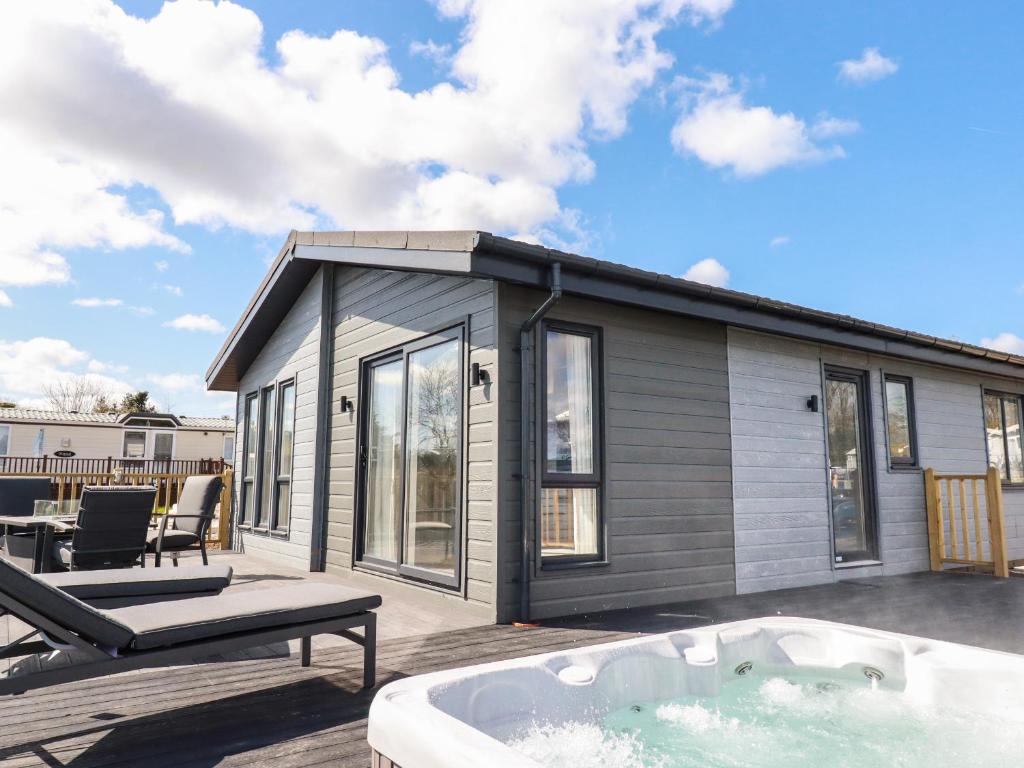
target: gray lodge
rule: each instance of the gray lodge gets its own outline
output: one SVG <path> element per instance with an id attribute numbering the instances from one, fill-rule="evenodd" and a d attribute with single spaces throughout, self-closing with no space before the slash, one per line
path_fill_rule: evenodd
<path id="1" fill-rule="evenodd" d="M 1005 501 L 1005 539 L 1010 558 L 1024 556 L 1024 468 L 1020 429 L 1024 358 L 471 231 L 441 232 L 293 232 L 207 374 L 208 388 L 238 392 L 234 546 L 305 570 L 343 573 L 356 582 L 443 594 L 488 621 L 522 620 L 729 595 L 929 569 L 929 535 L 922 470 L 982 473 L 991 463 L 1001 475 Z"/>

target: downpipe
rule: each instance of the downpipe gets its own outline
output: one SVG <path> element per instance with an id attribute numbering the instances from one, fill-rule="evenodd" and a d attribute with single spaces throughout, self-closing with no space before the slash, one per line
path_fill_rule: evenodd
<path id="1" fill-rule="evenodd" d="M 521 434 L 520 438 L 521 452 L 520 475 L 521 560 L 520 569 L 520 622 L 528 623 L 530 619 L 530 586 L 532 555 L 531 541 L 532 499 L 530 431 L 533 420 L 533 405 L 532 394 L 537 385 L 529 386 L 533 353 L 533 332 L 538 323 L 560 299 L 562 295 L 560 263 L 556 262 L 551 265 L 550 283 L 551 293 L 546 299 L 521 326 L 520 333 Z"/>

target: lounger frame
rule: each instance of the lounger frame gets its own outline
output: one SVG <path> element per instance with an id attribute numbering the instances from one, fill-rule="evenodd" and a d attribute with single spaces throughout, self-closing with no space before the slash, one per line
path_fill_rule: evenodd
<path id="1" fill-rule="evenodd" d="M 33 631 L 0 648 L 0 659 L 4 659 L 54 651 L 52 646 L 36 637 L 43 633 L 52 640 L 81 652 L 85 657 L 84 661 L 57 668 L 0 679 L 0 695 L 20 694 L 31 690 L 136 670 L 185 664 L 207 656 L 238 651 L 273 643 L 297 639 L 301 641 L 300 658 L 303 667 L 311 664 L 311 638 L 316 635 L 329 634 L 339 635 L 363 647 L 363 688 L 372 688 L 375 684 L 376 654 L 376 614 L 368 611 L 337 618 L 242 632 L 149 650 L 139 650 L 104 648 L 92 643 L 43 616 L 27 605 L 7 594 L 0 592 L 0 617 L 10 614 L 31 626 Z M 362 635 L 351 630 L 363 627 Z"/>

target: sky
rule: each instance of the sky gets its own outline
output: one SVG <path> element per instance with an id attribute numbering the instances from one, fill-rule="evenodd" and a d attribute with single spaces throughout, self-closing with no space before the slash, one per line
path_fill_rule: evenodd
<path id="1" fill-rule="evenodd" d="M 1018 3 L 696 0 L 410 0 L 277 2 L 44 0 L 0 4 L 0 401 L 40 407 L 47 383 L 84 376 L 112 393 L 146 388 L 161 407 L 186 415 L 221 415 L 232 411 L 233 395 L 205 392 L 203 375 L 291 229 L 480 229 L 635 266 L 928 333 L 1024 354 L 1024 54 L 1019 43 L 1024 7 Z"/>

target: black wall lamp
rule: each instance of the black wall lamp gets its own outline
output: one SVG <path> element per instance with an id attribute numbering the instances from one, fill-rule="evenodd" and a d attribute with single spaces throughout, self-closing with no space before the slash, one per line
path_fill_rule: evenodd
<path id="1" fill-rule="evenodd" d="M 482 370 L 480 365 L 477 361 L 471 364 L 471 386 L 478 386 L 482 383 L 486 383 L 490 381 L 489 373 L 485 370 Z"/>
<path id="2" fill-rule="evenodd" d="M 340 398 L 340 408 L 342 412 L 352 412 L 354 409 L 354 404 L 347 396 L 343 395 Z"/>
<path id="3" fill-rule="evenodd" d="M 806 404 L 808 410 L 812 412 L 818 412 L 819 408 L 819 399 L 818 395 L 812 395 L 807 399 Z"/>

